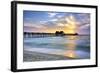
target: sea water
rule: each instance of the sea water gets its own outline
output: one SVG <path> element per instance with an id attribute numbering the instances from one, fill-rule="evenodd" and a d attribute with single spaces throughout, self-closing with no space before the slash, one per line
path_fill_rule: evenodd
<path id="1" fill-rule="evenodd" d="M 58 36 L 46 37 L 28 38 L 24 38 L 24 50 L 36 52 L 43 53 L 47 54 L 60 55 L 68 57 L 75 59 L 89 59 L 90 57 L 90 37 L 89 35 L 71 36 L 73 35 L 69 36 L 69 35 L 67 36 Z"/>

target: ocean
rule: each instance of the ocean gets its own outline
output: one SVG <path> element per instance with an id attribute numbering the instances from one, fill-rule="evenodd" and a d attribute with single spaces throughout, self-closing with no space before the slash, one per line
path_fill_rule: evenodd
<path id="1" fill-rule="evenodd" d="M 47 54 L 52 55 L 63 56 L 67 58 L 67 60 L 71 58 L 72 59 L 90 59 L 90 49 L 91 51 L 90 46 L 90 36 L 88 35 L 75 35 L 77 36 L 73 35 L 69 35 L 67 36 L 60 36 L 44 37 L 35 37 L 31 38 L 33 37 L 30 38 L 26 37 L 28 38 L 24 38 L 24 43 L 23 41 L 24 47 L 24 51 L 33 52 L 34 54 L 34 52 L 38 54 L 38 53 L 42 53 L 46 55 Z M 23 55 L 25 59 L 26 58 L 25 55 Z M 55 60 L 55 58 L 52 59 Z M 42 61 L 42 59 L 39 60 Z M 29 59 L 28 57 L 27 59 Z"/>

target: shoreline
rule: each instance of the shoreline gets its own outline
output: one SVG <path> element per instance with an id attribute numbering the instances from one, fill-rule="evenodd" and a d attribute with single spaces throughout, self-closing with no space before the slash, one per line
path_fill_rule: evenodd
<path id="1" fill-rule="evenodd" d="M 36 52 L 26 51 L 24 50 L 23 54 L 24 58 L 23 56 L 23 62 L 27 62 L 40 61 L 48 61 L 61 60 L 69 60 L 74 58 L 69 58 L 65 56 L 57 55 L 52 54 L 48 54 Z"/>

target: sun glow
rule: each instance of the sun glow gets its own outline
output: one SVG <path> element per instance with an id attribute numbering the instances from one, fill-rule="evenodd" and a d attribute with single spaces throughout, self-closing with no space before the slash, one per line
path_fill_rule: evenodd
<path id="1" fill-rule="evenodd" d="M 77 24 L 76 26 L 77 23 L 74 17 L 75 16 L 70 15 L 70 16 L 66 18 L 67 24 L 65 24 L 65 26 L 66 30 L 65 28 L 65 33 L 68 33 L 73 34 L 77 32 Z M 66 25 L 67 25 L 68 26 L 66 26 Z"/>
<path id="2" fill-rule="evenodd" d="M 61 24 L 63 23 L 58 23 L 57 26 L 61 27 L 59 28 L 57 29 L 59 30 L 61 28 L 61 30 L 68 34 L 73 34 L 77 32 L 77 21 L 76 21 L 74 16 L 71 15 L 65 18 L 65 19 L 67 23 Z"/>

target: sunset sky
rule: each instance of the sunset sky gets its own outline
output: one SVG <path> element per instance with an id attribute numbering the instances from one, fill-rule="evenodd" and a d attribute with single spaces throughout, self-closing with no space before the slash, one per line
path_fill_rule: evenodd
<path id="1" fill-rule="evenodd" d="M 90 34 L 90 14 L 88 13 L 80 13 L 64 12 L 55 12 L 39 11 L 23 11 L 23 18 L 24 28 L 24 32 L 40 32 L 51 33 L 55 33 L 57 31 L 64 31 L 64 33 L 71 33 L 86 34 Z"/>

